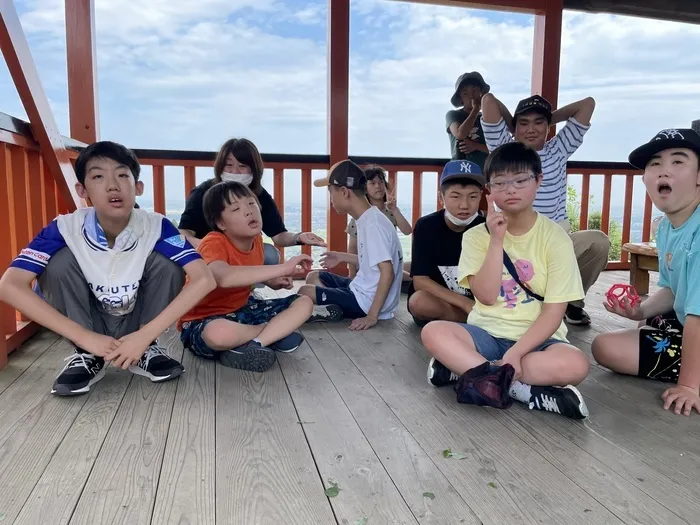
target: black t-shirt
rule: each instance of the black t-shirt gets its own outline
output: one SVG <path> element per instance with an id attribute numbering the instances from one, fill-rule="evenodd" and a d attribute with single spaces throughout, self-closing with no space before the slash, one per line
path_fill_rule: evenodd
<path id="1" fill-rule="evenodd" d="M 446 115 L 446 128 L 450 142 L 451 156 L 452 160 L 468 160 L 473 162 L 480 166 L 483 171 L 485 162 L 488 155 L 485 152 L 476 150 L 468 154 L 462 153 L 459 149 L 459 141 L 452 133 L 449 128 L 454 123 L 460 125 L 469 117 L 469 113 L 462 108 L 448 111 Z M 481 114 L 480 112 L 467 139 L 468 138 L 480 144 L 486 144 L 483 129 L 481 123 Z"/>
<path id="2" fill-rule="evenodd" d="M 205 192 L 214 184 L 214 179 L 210 179 L 200 184 L 192 190 L 187 200 L 185 209 L 181 216 L 178 228 L 194 231 L 195 237 L 201 239 L 208 233 L 212 231 L 205 219 L 203 211 L 203 200 Z M 263 224 L 262 231 L 270 238 L 287 231 L 276 205 L 270 194 L 263 187 L 261 193 L 257 196 L 260 203 L 262 220 Z"/>
<path id="3" fill-rule="evenodd" d="M 445 210 L 443 209 L 420 218 L 413 229 L 411 276 L 426 276 L 435 282 L 455 292 L 465 295 L 470 295 L 466 289 L 458 285 L 458 268 L 462 247 L 462 239 L 464 232 L 457 232 L 449 228 L 445 221 Z M 480 213 L 464 231 L 485 222 L 484 216 Z M 409 287 L 409 296 L 414 292 L 413 281 Z"/>

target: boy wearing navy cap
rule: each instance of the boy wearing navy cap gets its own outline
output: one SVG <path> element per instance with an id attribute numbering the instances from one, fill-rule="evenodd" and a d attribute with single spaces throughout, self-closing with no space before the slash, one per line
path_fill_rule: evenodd
<path id="1" fill-rule="evenodd" d="M 629 162 L 636 167 L 645 170 L 643 180 L 649 195 L 656 207 L 665 213 L 657 232 L 657 244 L 659 263 L 659 290 L 640 305 L 631 305 L 627 299 L 611 299 L 613 306 L 605 305 L 607 310 L 629 319 L 644 322 L 642 327 L 599 335 L 593 340 L 592 351 L 596 361 L 615 372 L 673 383 L 662 395 L 665 409 L 689 416 L 693 408 L 700 413 L 700 257 L 700 136 L 693 129 L 667 129 L 660 132 L 648 143 L 634 150 L 629 157 Z"/>
<path id="2" fill-rule="evenodd" d="M 485 222 L 484 216 L 478 211 L 485 180 L 478 165 L 466 160 L 452 160 L 445 165 L 440 178 L 440 197 L 444 208 L 421 218 L 417 221 L 413 234 L 411 275 L 413 279 L 409 287 L 408 309 L 417 325 L 421 327 L 433 320 L 465 322 L 474 304 L 473 296 L 470 291 L 459 285 L 457 272 L 462 246 L 462 235 L 469 229 Z"/>
<path id="3" fill-rule="evenodd" d="M 366 178 L 362 169 L 351 160 L 344 160 L 331 167 L 326 178 L 313 181 L 316 187 L 328 187 L 333 207 L 340 213 L 347 213 L 356 220 L 358 255 L 331 251 L 322 254 L 321 264 L 325 269 L 330 269 L 342 263 L 354 264 L 358 269 L 357 274 L 351 279 L 328 272 L 312 272 L 308 274 L 305 285 L 300 288 L 299 294 L 309 296 L 315 304 L 326 306 L 328 314 L 327 320 L 338 320 L 344 317 L 353 319 L 350 330 L 364 330 L 376 324 L 379 319 L 392 319 L 399 303 L 403 269 L 403 255 L 396 229 L 384 213 L 369 203 L 366 196 Z M 314 320 L 321 320 L 317 314 Z"/>

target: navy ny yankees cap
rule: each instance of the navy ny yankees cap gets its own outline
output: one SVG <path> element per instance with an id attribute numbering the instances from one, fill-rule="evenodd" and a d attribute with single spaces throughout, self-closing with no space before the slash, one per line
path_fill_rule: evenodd
<path id="1" fill-rule="evenodd" d="M 628 161 L 635 167 L 644 170 L 646 166 L 653 156 L 662 151 L 674 148 L 687 148 L 693 150 L 700 156 L 700 135 L 692 129 L 666 129 L 659 132 L 647 143 L 637 148 L 630 153 Z"/>
<path id="2" fill-rule="evenodd" d="M 460 180 L 469 181 L 473 182 L 482 187 L 484 187 L 486 180 L 482 173 L 481 168 L 475 163 L 465 160 L 451 160 L 444 167 L 440 179 L 440 186 L 444 185 L 446 182 L 459 179 Z"/>

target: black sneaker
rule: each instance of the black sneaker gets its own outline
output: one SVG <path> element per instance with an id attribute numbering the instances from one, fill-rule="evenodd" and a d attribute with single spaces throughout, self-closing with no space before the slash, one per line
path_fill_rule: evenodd
<path id="1" fill-rule="evenodd" d="M 338 305 L 330 304 L 328 305 L 315 306 L 311 316 L 307 321 L 307 323 L 318 322 L 335 322 L 340 321 L 344 318 L 343 309 Z"/>
<path id="2" fill-rule="evenodd" d="M 567 305 L 565 315 L 565 319 L 569 324 L 574 325 L 586 325 L 586 326 L 591 324 L 591 319 L 589 315 L 583 308 L 576 307 L 571 305 Z"/>
<path id="3" fill-rule="evenodd" d="M 51 393 L 60 396 L 70 396 L 83 394 L 89 392 L 91 386 L 103 378 L 105 374 L 105 363 L 103 358 L 87 353 L 81 353 L 76 351 L 74 354 L 66 358 L 67 364 L 55 380 Z"/>
<path id="4" fill-rule="evenodd" d="M 303 335 L 298 332 L 293 332 L 285 337 L 271 344 L 270 347 L 272 350 L 283 353 L 290 353 L 294 351 L 303 343 L 304 339 Z"/>
<path id="5" fill-rule="evenodd" d="M 259 343 L 255 341 L 249 341 L 248 343 L 224 352 L 219 353 L 220 362 L 225 366 L 242 370 L 257 372 L 263 372 L 272 367 L 276 360 L 276 356 L 273 350 L 263 346 Z"/>
<path id="6" fill-rule="evenodd" d="M 547 387 L 538 386 L 531 386 L 531 396 L 529 407 L 532 410 L 539 410 L 557 413 L 569 418 L 576 419 L 584 419 L 588 417 L 589 411 L 581 394 L 573 385 L 568 385 L 564 387 L 546 386 Z"/>
<path id="7" fill-rule="evenodd" d="M 459 380 L 459 376 L 450 371 L 450 370 L 434 358 L 431 358 L 427 371 L 427 378 L 429 383 L 434 386 L 439 387 L 454 384 Z"/>
<path id="8" fill-rule="evenodd" d="M 161 382 L 176 378 L 184 372 L 184 367 L 176 360 L 170 357 L 162 347 L 155 343 L 149 346 L 146 351 L 137 364 L 129 367 L 129 371 L 137 375 L 145 376 L 153 382 Z"/>

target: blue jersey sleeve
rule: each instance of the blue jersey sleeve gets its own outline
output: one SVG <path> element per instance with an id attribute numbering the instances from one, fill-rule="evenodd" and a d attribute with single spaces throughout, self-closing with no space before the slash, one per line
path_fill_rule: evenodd
<path id="1" fill-rule="evenodd" d="M 39 233 L 30 243 L 28 247 L 24 248 L 11 264 L 11 267 L 19 268 L 41 275 L 49 263 L 51 257 L 63 248 L 67 246 L 65 241 L 58 228 L 56 219 L 54 220 Z"/>
<path id="2" fill-rule="evenodd" d="M 199 254 L 187 240 L 180 233 L 167 218 L 163 218 L 161 235 L 154 247 L 154 251 L 158 252 L 168 258 L 172 261 L 183 267 L 190 262 L 202 258 Z"/>

